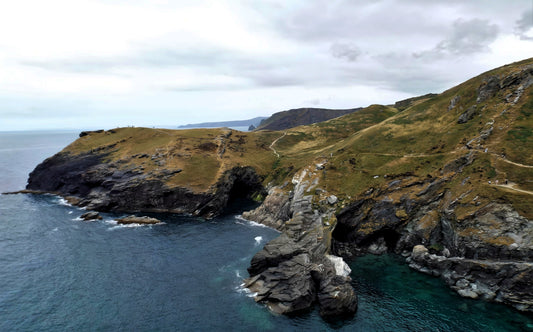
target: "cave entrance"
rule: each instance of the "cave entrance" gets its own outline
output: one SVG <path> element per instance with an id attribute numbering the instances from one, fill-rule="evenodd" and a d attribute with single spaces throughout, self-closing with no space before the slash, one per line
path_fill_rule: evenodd
<path id="1" fill-rule="evenodd" d="M 257 183 L 251 183 L 237 179 L 230 190 L 228 196 L 228 200 L 226 206 L 224 210 L 224 214 L 231 214 L 240 213 L 243 211 L 251 210 L 257 207 L 260 203 L 252 199 L 253 195 L 261 191 L 262 189 L 261 185 Z"/>

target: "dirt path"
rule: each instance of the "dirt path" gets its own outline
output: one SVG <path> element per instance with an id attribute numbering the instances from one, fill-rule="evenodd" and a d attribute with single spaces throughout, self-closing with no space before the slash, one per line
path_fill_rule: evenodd
<path id="1" fill-rule="evenodd" d="M 274 145 L 282 138 L 286 136 L 287 132 L 284 132 L 284 134 L 273 141 L 269 147 L 277 157 L 277 158 L 281 158 L 280 157 L 279 153 L 275 150 Z"/>
<path id="2" fill-rule="evenodd" d="M 531 195 L 533 195 L 533 192 L 521 189 L 520 189 L 513 187 L 517 184 L 510 182 L 507 184 L 491 184 L 494 186 L 505 188 L 515 191 Z"/>
<path id="3" fill-rule="evenodd" d="M 512 164 L 516 166 L 527 168 L 533 168 L 533 166 L 529 165 L 522 164 L 511 161 L 498 155 L 494 153 L 491 154 L 495 156 L 496 156 L 498 160 L 500 160 L 510 164 Z"/>

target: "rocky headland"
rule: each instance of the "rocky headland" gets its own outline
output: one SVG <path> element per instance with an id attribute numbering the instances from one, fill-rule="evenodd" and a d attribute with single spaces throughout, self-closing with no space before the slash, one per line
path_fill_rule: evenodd
<path id="1" fill-rule="evenodd" d="M 431 94 L 401 102 L 396 106 L 373 105 L 327 121 L 278 131 L 263 130 L 243 132 L 226 129 L 166 130 L 142 128 L 123 128 L 82 133 L 79 139 L 38 166 L 30 175 L 26 192 L 50 192 L 68 198 L 71 203 L 96 211 L 169 212 L 189 214 L 210 218 L 223 213 L 228 205 L 242 197 L 262 202 L 255 210 L 243 213 L 243 217 L 280 230 L 283 234 L 269 243 L 253 257 L 245 284 L 254 294 L 255 299 L 277 313 L 294 314 L 308 310 L 317 304 L 323 317 L 335 317 L 353 314 L 357 308 L 357 297 L 351 285 L 349 268 L 344 261 L 365 254 L 395 253 L 403 256 L 411 268 L 440 278 L 461 296 L 504 303 L 523 311 L 533 311 L 533 184 L 533 58 L 490 71 L 437 95 Z"/>

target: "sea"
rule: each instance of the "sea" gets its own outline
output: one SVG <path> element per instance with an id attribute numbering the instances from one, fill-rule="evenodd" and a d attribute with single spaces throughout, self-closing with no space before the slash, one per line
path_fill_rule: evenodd
<path id="1" fill-rule="evenodd" d="M 251 258 L 265 243 L 279 235 L 277 231 L 240 218 L 239 213 L 250 206 L 236 205 L 226 215 L 209 221 L 194 217 L 168 214 L 151 215 L 163 220 L 164 224 L 148 226 L 118 226 L 114 220 L 125 214 L 103 213 L 104 220 L 84 223 L 79 217 L 85 210 L 70 205 L 60 197 L 52 195 L 17 194 L 0 196 L 0 331 L 533 331 L 533 318 L 503 305 L 461 298 L 448 288 L 440 279 L 421 274 L 408 268 L 401 257 L 389 254 L 380 256 L 364 256 L 349 262 L 352 271 L 353 284 L 359 297 L 359 309 L 353 318 L 333 321 L 322 321 L 317 309 L 292 317 L 271 314 L 263 304 L 257 304 L 242 285 Z M 0 132 L 0 193 L 24 189 L 30 171 L 41 161 L 57 152 L 77 138 L 79 132 Z"/>

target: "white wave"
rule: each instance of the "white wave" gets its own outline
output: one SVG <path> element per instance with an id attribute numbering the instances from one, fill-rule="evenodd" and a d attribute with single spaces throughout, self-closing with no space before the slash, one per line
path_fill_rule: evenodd
<path id="1" fill-rule="evenodd" d="M 242 276 L 241 276 L 239 271 L 237 270 L 235 270 L 236 277 L 238 278 L 242 278 Z"/>
<path id="2" fill-rule="evenodd" d="M 71 219 L 74 221 L 83 221 L 85 220 L 80 217 L 76 217 L 76 218 Z"/>
<path id="3" fill-rule="evenodd" d="M 235 287 L 235 289 L 238 293 L 246 295 L 247 297 L 251 297 L 251 298 L 255 297 L 258 293 L 256 292 L 252 292 L 247 288 L 244 287 L 245 284 L 243 283 L 238 286 Z"/>
<path id="4" fill-rule="evenodd" d="M 61 197 L 59 198 L 57 203 L 61 205 L 72 207 L 73 206 L 69 203 L 68 202 L 68 201 Z"/>
<path id="5" fill-rule="evenodd" d="M 257 236 L 253 239 L 255 240 L 255 244 L 258 245 L 262 242 L 263 239 L 262 236 Z"/>
<path id="6" fill-rule="evenodd" d="M 235 219 L 243 221 L 245 221 L 248 225 L 257 227 L 270 228 L 275 230 L 275 229 L 263 224 L 258 223 L 250 220 L 248 220 L 242 217 L 242 215 L 239 215 L 235 216 Z M 235 222 L 241 224 L 243 223 Z"/>
<path id="7" fill-rule="evenodd" d="M 128 224 L 117 224 L 119 223 L 115 220 L 110 220 L 112 221 L 106 221 L 104 222 L 111 224 L 116 226 L 114 226 L 109 228 L 108 230 L 112 230 L 124 228 L 129 228 L 146 227 L 151 228 L 152 226 L 156 226 L 165 224 L 167 223 L 161 222 L 154 224 L 140 224 L 136 223 Z"/>
<path id="8" fill-rule="evenodd" d="M 114 225 L 116 225 L 119 223 L 116 220 L 112 219 L 104 219 L 103 222 Z"/>
<path id="9" fill-rule="evenodd" d="M 73 212 L 74 211 L 69 211 L 68 214 L 72 214 Z"/>
<path id="10" fill-rule="evenodd" d="M 57 226 L 56 228 L 52 229 L 52 232 L 57 232 L 58 230 Z"/>

